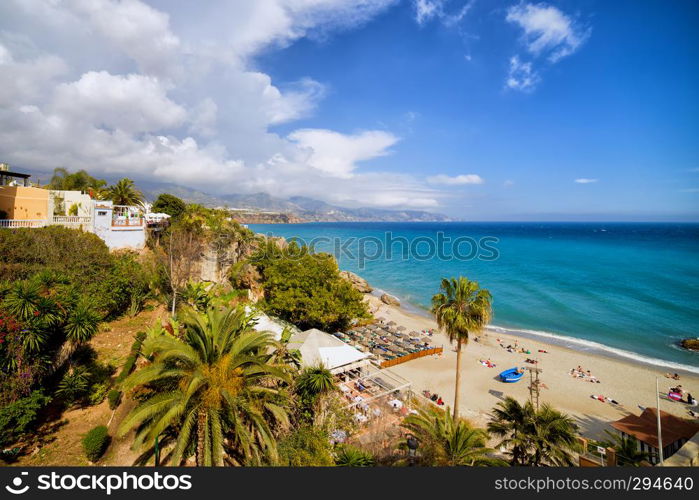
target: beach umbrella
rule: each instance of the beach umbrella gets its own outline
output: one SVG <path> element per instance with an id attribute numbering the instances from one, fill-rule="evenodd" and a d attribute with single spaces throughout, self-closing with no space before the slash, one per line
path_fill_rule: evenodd
<path id="1" fill-rule="evenodd" d="M 394 345 L 388 345 L 387 348 L 389 350 L 392 352 L 396 353 L 401 352 L 401 350 L 398 346 Z"/>
<path id="2" fill-rule="evenodd" d="M 397 324 L 396 322 L 392 320 L 393 321 L 389 321 L 387 324 L 387 325 L 392 326 L 396 325 Z"/>
<path id="3" fill-rule="evenodd" d="M 380 317 L 376 318 L 376 319 L 381 322 L 385 322 L 386 320 L 387 319 L 383 317 Z"/>
<path id="4" fill-rule="evenodd" d="M 429 337 L 425 336 L 425 337 L 420 338 L 421 342 L 430 344 L 432 341 L 433 340 Z"/>
<path id="5" fill-rule="evenodd" d="M 406 337 L 406 334 L 398 332 L 397 332 L 392 335 L 395 337 L 401 339 Z"/>
<path id="6" fill-rule="evenodd" d="M 371 352 L 376 355 L 380 355 L 384 354 L 384 352 L 383 350 L 378 348 L 373 348 Z"/>
<path id="7" fill-rule="evenodd" d="M 397 329 L 399 331 L 403 331 L 407 329 L 406 327 L 401 325 L 402 326 L 398 326 Z"/>

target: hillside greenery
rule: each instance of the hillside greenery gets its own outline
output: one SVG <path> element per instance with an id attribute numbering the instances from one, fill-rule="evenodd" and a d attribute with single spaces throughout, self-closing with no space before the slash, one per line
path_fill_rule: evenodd
<path id="1" fill-rule="evenodd" d="M 355 319 L 368 319 L 370 315 L 361 293 L 352 287 L 350 283 L 340 277 L 338 265 L 333 256 L 325 253 L 312 253 L 307 247 L 298 245 L 293 241 L 285 248 L 280 248 L 273 241 L 263 245 L 250 259 L 260 274 L 264 296 L 263 307 L 268 313 L 290 322 L 302 329 L 316 328 L 331 332 L 347 329 Z"/>

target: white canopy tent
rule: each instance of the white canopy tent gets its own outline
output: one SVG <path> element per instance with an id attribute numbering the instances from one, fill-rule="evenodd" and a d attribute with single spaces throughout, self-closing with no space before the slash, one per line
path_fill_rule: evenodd
<path id="1" fill-rule="evenodd" d="M 250 306 L 246 306 L 245 309 L 246 313 L 253 314 L 256 323 L 254 329 L 259 332 L 271 332 L 274 336 L 275 340 L 280 340 L 284 329 L 287 325 L 284 324 L 280 321 L 275 320 L 255 308 L 251 308 Z M 298 331 L 296 327 L 289 325 L 289 327 Z"/>
<path id="2" fill-rule="evenodd" d="M 341 373 L 370 364 L 370 355 L 360 351 L 329 334 L 317 329 L 312 329 L 295 334 L 289 342 L 289 349 L 298 349 L 302 354 L 302 366 L 313 366 L 321 364 L 327 368 L 334 374 Z"/>

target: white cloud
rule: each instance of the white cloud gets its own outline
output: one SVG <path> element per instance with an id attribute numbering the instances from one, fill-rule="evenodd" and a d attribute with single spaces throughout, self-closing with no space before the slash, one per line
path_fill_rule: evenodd
<path id="1" fill-rule="evenodd" d="M 80 79 L 74 82 L 62 84 L 57 87 L 51 108 L 56 113 L 67 119 L 75 121 L 86 121 L 99 127 L 112 128 L 131 133 L 150 132 L 176 127 L 182 124 L 187 114 L 184 108 L 167 98 L 166 89 L 157 78 L 133 74 L 125 76 L 113 75 L 102 71 L 85 73 Z"/>
<path id="2" fill-rule="evenodd" d="M 555 62 L 562 58 L 575 52 L 588 38 L 590 31 L 580 26 L 570 17 L 557 8 L 543 3 L 534 4 L 528 3 L 522 3 L 511 7 L 507 11 L 506 21 L 519 25 L 524 32 L 524 42 L 528 51 L 535 56 L 546 54 L 550 62 Z"/>
<path id="3" fill-rule="evenodd" d="M 531 59 L 545 58 L 549 63 L 553 64 L 577 51 L 589 37 L 590 29 L 581 25 L 556 7 L 543 3 L 520 3 L 510 7 L 507 11 L 506 20 L 522 29 L 522 42 Z M 532 91 L 540 80 L 538 73 L 533 66 L 533 61 L 524 61 L 517 55 L 510 59 L 510 63 L 506 86 L 511 89 L 526 91 Z"/>
<path id="4" fill-rule="evenodd" d="M 86 21 L 93 32 L 102 36 L 117 48 L 123 50 L 126 54 L 137 62 L 141 70 L 146 73 L 164 75 L 170 72 L 176 59 L 180 41 L 170 30 L 168 15 L 149 6 L 139 0 L 124 0 L 117 2 L 110 0 L 67 0 L 64 7 L 71 10 Z"/>
<path id="5" fill-rule="evenodd" d="M 474 184 L 483 184 L 485 180 L 476 174 L 463 174 L 455 176 L 451 176 L 440 174 L 426 178 L 428 183 L 434 185 L 446 185 L 448 186 Z"/>
<path id="6" fill-rule="evenodd" d="M 311 115 L 325 94 L 325 85 L 309 78 L 279 84 L 256 67 L 255 56 L 262 51 L 285 46 L 302 37 L 322 37 L 366 23 L 396 0 L 235 0 L 224 3 L 160 3 L 167 13 L 138 0 L 63 0 L 10 0 L 0 3 L 0 73 L 5 77 L 0 89 L 0 158 L 22 168 L 49 173 L 55 166 L 89 170 L 93 175 L 130 176 L 135 179 L 178 183 L 215 194 L 266 192 L 276 196 L 303 195 L 350 206 L 436 207 L 444 193 L 428 188 L 412 176 L 373 171 L 367 161 L 389 154 L 399 138 L 387 131 L 371 130 L 350 134 L 324 129 L 300 129 L 281 136 L 272 128 Z"/>
<path id="7" fill-rule="evenodd" d="M 506 180 L 505 180 L 503 184 L 503 187 L 507 188 L 511 187 L 516 183 L 512 180 L 508 180 L 510 179 Z"/>
<path id="8" fill-rule="evenodd" d="M 506 87 L 516 90 L 525 91 L 532 91 L 540 80 L 538 73 L 533 70 L 532 62 L 522 62 L 518 56 L 514 56 L 510 59 L 508 75 L 506 82 Z"/>
<path id="9" fill-rule="evenodd" d="M 577 178 L 579 179 L 575 179 L 574 182 L 580 184 L 587 184 L 594 183 L 598 182 L 598 179 L 592 178 Z"/>
<path id="10" fill-rule="evenodd" d="M 359 162 L 368 160 L 389 154 L 389 148 L 400 140 L 392 134 L 382 131 L 365 131 L 350 136 L 329 130 L 319 129 L 301 129 L 290 134 L 288 138 L 309 154 L 305 162 L 312 167 L 326 174 L 334 177 L 347 178 L 351 177 Z"/>
<path id="11" fill-rule="evenodd" d="M 422 25 L 434 19 L 439 19 L 446 26 L 453 26 L 461 22 L 473 6 L 474 0 L 470 0 L 464 3 L 458 8 L 450 10 L 446 8 L 451 0 L 413 0 L 413 4 L 415 11 L 415 19 L 418 24 Z"/>

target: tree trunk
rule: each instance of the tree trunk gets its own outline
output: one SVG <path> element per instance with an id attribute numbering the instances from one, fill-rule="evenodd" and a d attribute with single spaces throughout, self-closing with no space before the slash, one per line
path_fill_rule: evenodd
<path id="1" fill-rule="evenodd" d="M 199 410 L 198 413 L 197 438 L 197 453 L 196 460 L 197 466 L 203 466 L 205 459 L 205 437 L 207 421 L 207 416 L 205 410 Z"/>
<path id="2" fill-rule="evenodd" d="M 171 311 L 171 315 L 173 319 L 175 318 L 176 306 L 176 293 L 174 290 L 174 286 L 173 288 L 173 294 Z"/>
<path id="3" fill-rule="evenodd" d="M 460 393 L 461 364 L 462 347 L 462 343 L 459 339 L 457 342 L 456 375 L 455 382 L 455 390 L 454 401 L 453 416 L 455 420 L 459 415 Z"/>

